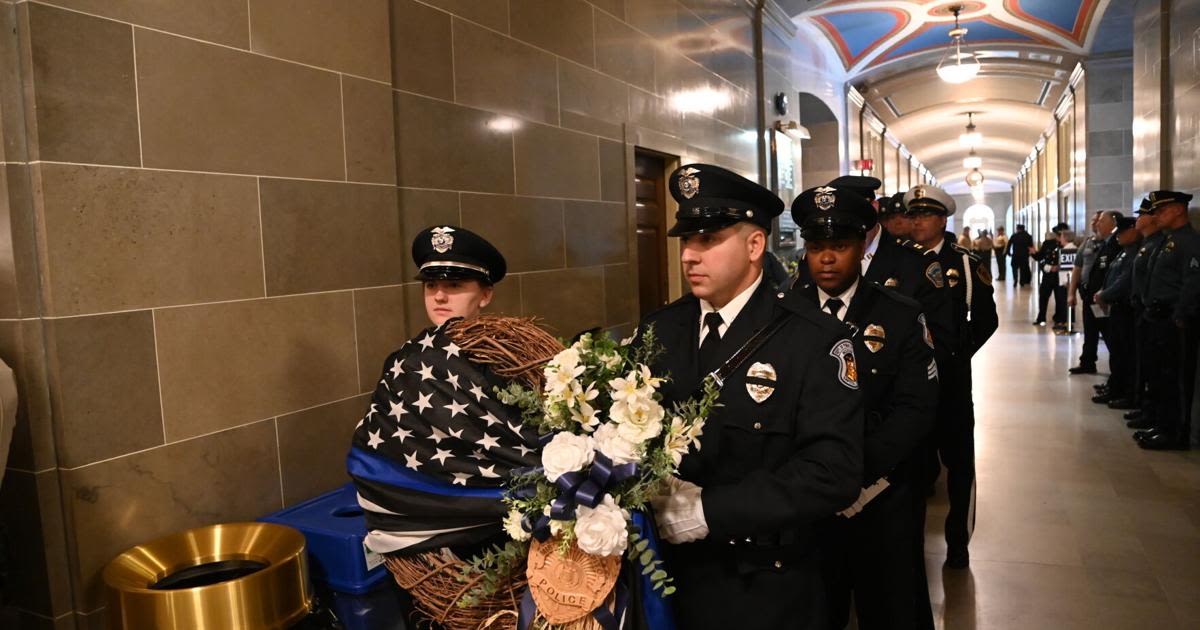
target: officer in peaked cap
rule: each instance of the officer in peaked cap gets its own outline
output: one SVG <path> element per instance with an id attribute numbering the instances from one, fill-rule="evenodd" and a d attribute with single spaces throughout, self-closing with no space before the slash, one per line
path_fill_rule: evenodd
<path id="1" fill-rule="evenodd" d="M 1126 414 L 1127 427 L 1138 430 L 1134 435 L 1135 440 L 1156 426 L 1154 392 L 1149 389 L 1149 376 L 1156 368 L 1157 358 L 1153 355 L 1149 341 L 1149 333 L 1152 325 L 1145 317 L 1146 293 L 1150 283 L 1151 270 L 1165 235 L 1151 212 L 1151 201 L 1147 196 L 1141 202 L 1136 214 L 1135 227 L 1143 239 L 1133 259 L 1130 282 L 1130 303 L 1133 308 L 1136 334 L 1134 338 L 1135 370 L 1134 401 L 1137 409 Z"/>
<path id="2" fill-rule="evenodd" d="M 1197 336 L 1197 293 L 1200 289 L 1200 236 L 1189 222 L 1188 207 L 1193 195 L 1176 191 L 1160 190 L 1149 194 L 1150 208 L 1145 212 L 1151 215 L 1163 234 L 1163 240 L 1153 261 L 1145 294 L 1143 319 L 1148 323 L 1147 342 L 1152 357 L 1148 379 L 1155 406 L 1155 427 L 1138 441 L 1139 446 L 1150 450 L 1187 449 L 1190 443 L 1190 416 L 1195 379 Z"/>
<path id="3" fill-rule="evenodd" d="M 1108 335 L 1105 339 L 1109 352 L 1111 374 L 1106 384 L 1097 392 L 1115 402 L 1135 399 L 1135 345 L 1136 325 L 1133 308 L 1130 302 L 1133 259 L 1137 253 L 1141 239 L 1134 217 L 1118 216 L 1116 220 L 1115 237 L 1120 250 L 1108 267 L 1100 290 L 1095 294 L 1094 302 L 1108 310 Z M 1123 406 L 1110 403 L 1110 407 Z"/>
<path id="4" fill-rule="evenodd" d="M 950 344 L 955 346 L 951 359 L 939 363 L 941 390 L 935 438 L 942 464 L 947 468 L 947 484 L 950 506 L 945 528 L 948 547 L 946 563 L 947 568 L 964 568 L 970 563 L 967 547 L 974 525 L 974 417 L 971 387 L 971 359 L 996 330 L 998 323 L 990 273 L 971 252 L 958 246 L 954 234 L 946 232 L 947 218 L 957 210 L 953 198 L 939 187 L 918 184 L 905 194 L 904 203 L 913 221 L 913 239 L 937 253 L 944 272 L 954 314 L 953 319 L 955 328 Z"/>
<path id="5" fill-rule="evenodd" d="M 832 628 L 843 628 L 848 622 L 852 595 L 860 629 L 899 629 L 915 627 L 918 602 L 913 597 L 928 590 L 917 586 L 918 574 L 912 560 L 915 538 L 925 530 L 914 519 L 913 502 L 924 501 L 924 486 L 914 488 L 913 475 L 919 475 L 926 451 L 923 447 L 934 422 L 938 398 L 933 339 L 926 328 L 919 303 L 860 275 L 866 235 L 876 224 L 875 210 L 857 191 L 829 186 L 807 190 L 794 200 L 791 211 L 807 246 L 802 266 L 810 280 L 795 285 L 791 292 L 852 326 L 866 413 L 863 489 L 855 505 L 823 523 L 822 562 Z"/>
<path id="6" fill-rule="evenodd" d="M 870 205 L 874 205 L 878 210 L 879 206 L 875 205 L 875 192 L 882 186 L 882 182 L 878 178 L 866 176 L 844 175 L 836 178 L 828 183 L 827 186 L 851 191 L 866 199 Z"/>
<path id="7" fill-rule="evenodd" d="M 852 504 L 861 492 L 863 424 L 857 367 L 849 328 L 811 305 L 778 292 L 763 280 L 762 262 L 771 221 L 782 212 L 783 203 L 763 187 L 719 167 L 689 163 L 671 174 L 669 188 L 680 207 L 672 234 L 680 237 L 680 258 L 690 293 L 642 319 L 634 344 L 643 344 L 650 329 L 664 350 L 650 366 L 655 373 L 672 375 L 661 390 L 665 407 L 692 397 L 710 372 L 724 370 L 720 407 L 710 417 L 703 450 L 684 457 L 678 477 L 653 503 L 665 557 L 678 590 L 672 599 L 681 628 L 701 629 L 827 628 L 815 536 L 818 523 Z"/>
<path id="8" fill-rule="evenodd" d="M 423 229 L 414 239 L 411 250 L 412 259 L 418 270 L 416 278 L 424 283 L 425 306 L 429 319 L 437 326 L 454 317 L 474 318 L 494 297 L 494 286 L 506 275 L 506 261 L 500 252 L 484 238 L 462 227 L 450 225 L 440 225 Z"/>
<path id="9" fill-rule="evenodd" d="M 903 203 L 903 193 L 897 193 L 889 197 L 881 197 L 877 200 L 879 221 L 883 229 L 893 236 L 903 239 L 908 238 L 911 230 L 911 222 L 906 213 L 906 209 Z"/>

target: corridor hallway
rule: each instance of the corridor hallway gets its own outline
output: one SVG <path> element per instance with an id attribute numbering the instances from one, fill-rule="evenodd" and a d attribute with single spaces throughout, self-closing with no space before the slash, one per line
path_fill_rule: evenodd
<path id="1" fill-rule="evenodd" d="M 945 549 L 941 526 L 946 512 L 944 485 L 930 502 L 926 533 L 927 568 L 935 616 L 940 627 L 952 630 L 993 629 L 1164 629 L 1200 628 L 1200 452 L 1149 452 L 1136 447 L 1120 413 L 1091 402 L 1092 384 L 1103 381 L 1104 375 L 1066 376 L 1078 355 L 1083 336 L 1061 337 L 1031 324 L 1037 307 L 1033 287 L 1018 290 L 996 283 L 1000 328 L 974 360 L 977 468 L 977 519 L 968 571 L 942 571 Z M 1102 343 L 1100 369 L 1108 369 Z"/>

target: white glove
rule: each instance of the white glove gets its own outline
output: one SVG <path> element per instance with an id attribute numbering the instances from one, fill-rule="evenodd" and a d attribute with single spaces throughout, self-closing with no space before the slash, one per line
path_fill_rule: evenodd
<path id="1" fill-rule="evenodd" d="M 890 484 L 886 478 L 881 478 L 872 485 L 862 490 L 857 500 L 848 508 L 837 514 L 846 518 L 850 518 L 856 515 L 864 509 L 867 504 L 886 489 Z"/>
<path id="2" fill-rule="evenodd" d="M 667 479 L 668 486 L 665 492 L 651 500 L 660 533 L 666 541 L 677 544 L 695 541 L 707 537 L 709 530 L 704 517 L 701 496 L 702 488 L 692 483 L 673 477 Z"/>

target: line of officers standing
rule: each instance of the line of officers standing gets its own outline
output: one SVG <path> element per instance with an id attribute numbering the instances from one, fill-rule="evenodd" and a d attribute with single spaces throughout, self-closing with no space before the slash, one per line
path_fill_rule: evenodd
<path id="1" fill-rule="evenodd" d="M 1142 200 L 1136 219 L 1120 216 L 1111 218 L 1102 215 L 1092 224 L 1104 226 L 1094 238 L 1097 253 L 1090 271 L 1089 286 L 1080 292 L 1085 306 L 1103 316 L 1084 323 L 1094 325 L 1109 347 L 1111 374 L 1106 382 L 1097 386 L 1094 401 L 1116 409 L 1130 409 L 1124 416 L 1138 446 L 1151 450 L 1189 449 L 1193 424 L 1197 366 L 1197 337 L 1200 315 L 1200 236 L 1189 222 L 1190 194 L 1165 190 L 1154 192 Z M 1086 355 L 1072 373 L 1087 373 L 1088 364 Z"/>
<path id="2" fill-rule="evenodd" d="M 945 523 L 947 569 L 966 569 L 976 513 L 971 360 L 998 326 L 990 271 L 945 228 L 956 207 L 953 198 L 935 186 L 919 185 L 902 194 L 877 199 L 878 178 L 846 176 L 799 194 L 789 208 L 806 244 L 796 276 L 773 273 L 764 238 L 785 205 L 768 190 L 730 171 L 706 164 L 688 164 L 671 174 L 669 188 L 679 207 L 670 235 L 681 238 L 681 262 L 691 293 L 642 319 L 639 330 L 652 326 L 668 351 L 652 368 L 673 375 L 664 389 L 664 405 L 686 396 L 704 374 L 740 364 L 724 380 L 720 407 L 707 422 L 702 449 L 684 459 L 677 482 L 654 505 L 666 563 L 679 589 L 671 599 L 681 628 L 844 629 L 853 604 L 859 629 L 934 628 L 925 571 L 924 530 L 926 500 L 944 465 L 950 506 Z M 753 343 L 762 330 L 779 331 L 760 347 Z"/>

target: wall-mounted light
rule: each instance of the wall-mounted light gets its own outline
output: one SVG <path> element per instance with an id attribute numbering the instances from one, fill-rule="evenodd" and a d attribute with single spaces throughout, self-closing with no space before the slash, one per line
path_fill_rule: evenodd
<path id="1" fill-rule="evenodd" d="M 520 128 L 521 124 L 520 120 L 506 116 L 499 116 L 488 121 L 487 124 L 488 128 L 494 131 L 506 132 L 510 132 Z"/>
<path id="2" fill-rule="evenodd" d="M 951 8 L 955 18 L 955 27 L 948 32 L 952 41 L 948 46 L 937 67 L 937 73 L 943 81 L 954 84 L 959 84 L 974 79 L 980 70 L 981 65 L 977 57 L 969 51 L 965 53 L 962 50 L 962 44 L 968 29 L 961 27 L 959 23 L 959 15 L 962 9 L 962 5 L 957 5 Z"/>

